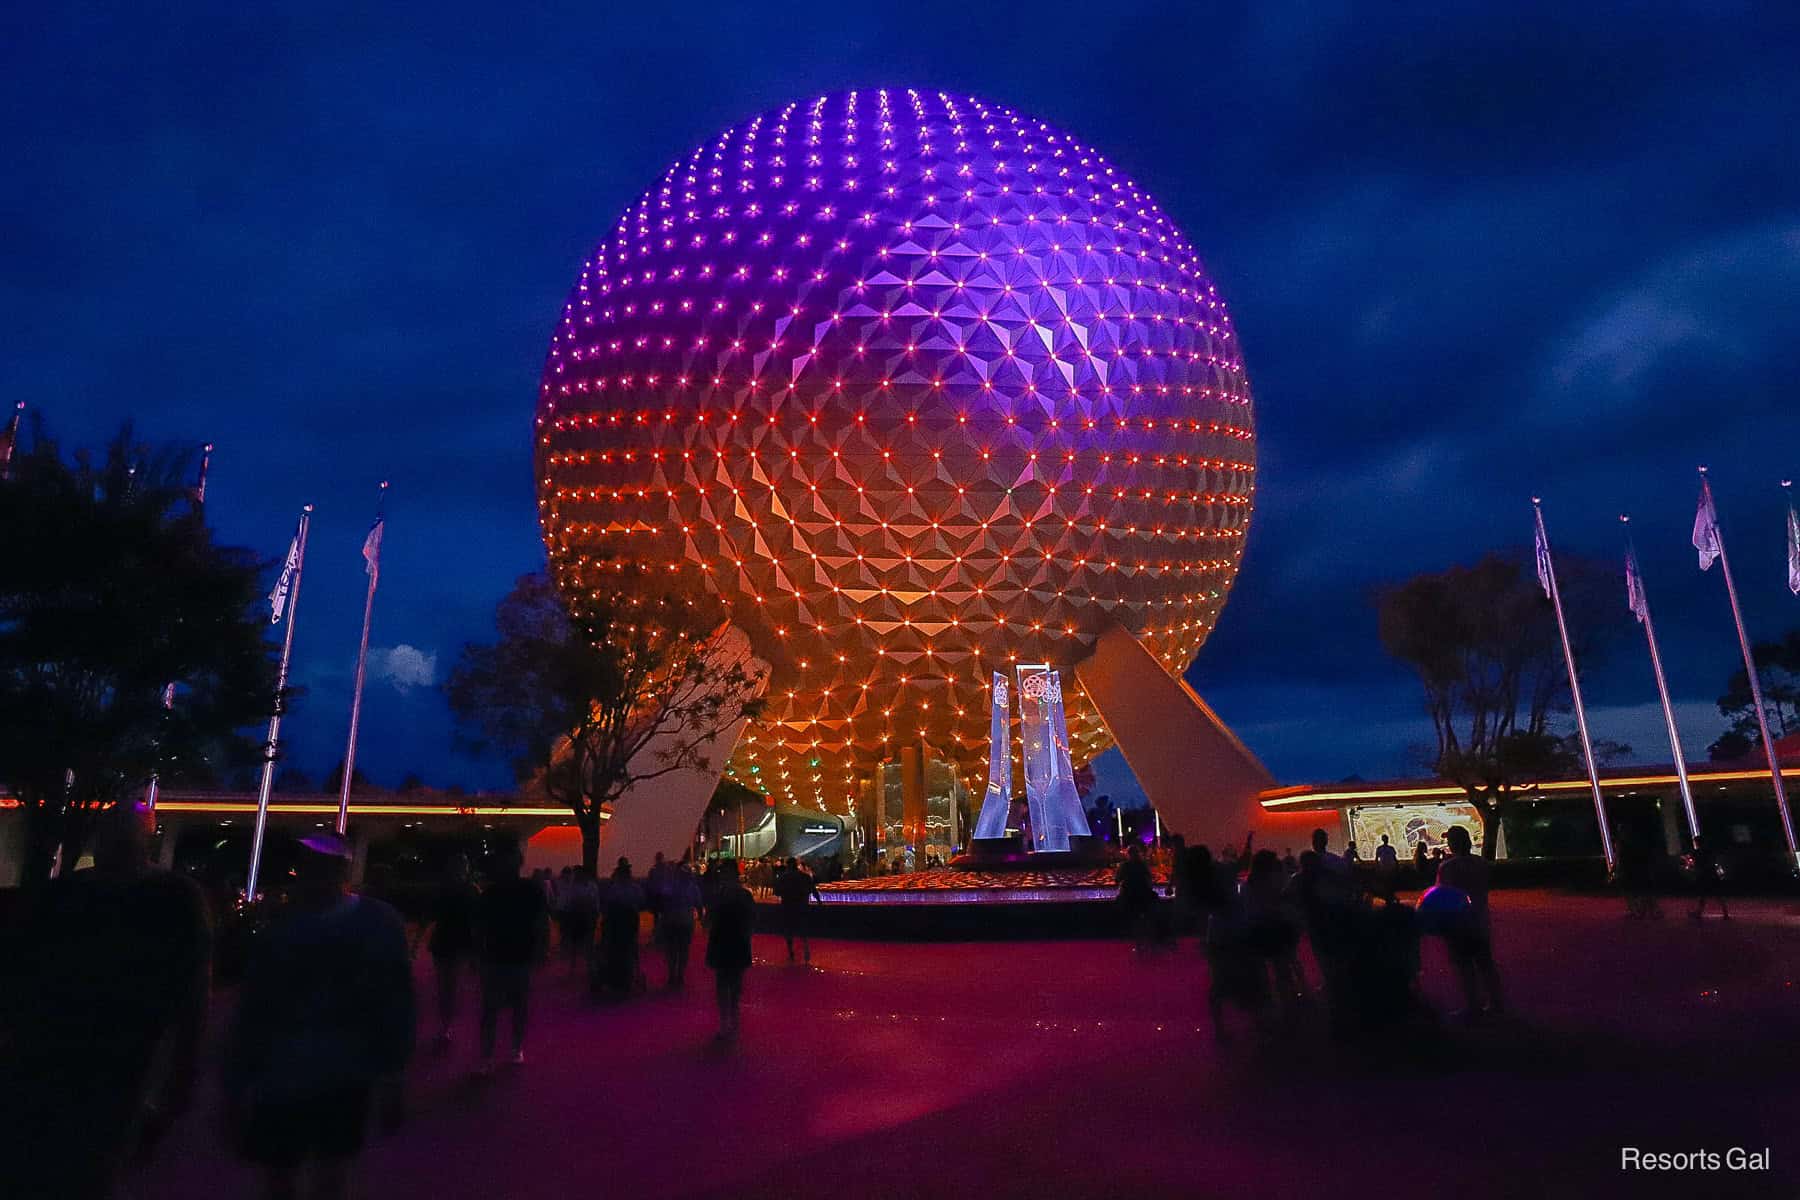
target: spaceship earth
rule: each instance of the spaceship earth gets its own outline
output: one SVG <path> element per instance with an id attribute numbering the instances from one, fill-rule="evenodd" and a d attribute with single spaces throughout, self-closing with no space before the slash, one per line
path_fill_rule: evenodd
<path id="1" fill-rule="evenodd" d="M 985 769 L 991 672 L 1038 661 L 1063 666 L 1072 757 L 1078 766 L 1111 743 L 1100 716 L 1069 671 L 1109 620 L 1125 624 L 1173 675 L 1185 669 L 1215 624 L 1240 565 L 1256 487 L 1253 403 L 1231 317 L 1190 245 L 1146 192 L 1096 151 L 1046 123 L 973 97 L 895 89 L 842 92 L 790 104 L 733 127 L 671 166 L 584 262 L 547 352 L 534 431 L 540 517 L 554 578 L 574 601 L 618 586 L 620 566 L 691 572 L 720 595 L 777 664 L 765 713 L 735 748 L 732 774 L 779 799 L 840 810 L 875 765 L 920 742 L 973 779 Z"/>

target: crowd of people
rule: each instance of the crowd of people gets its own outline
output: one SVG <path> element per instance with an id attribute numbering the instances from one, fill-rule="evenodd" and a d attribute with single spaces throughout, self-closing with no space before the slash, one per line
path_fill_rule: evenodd
<path id="1" fill-rule="evenodd" d="M 760 858 L 744 860 L 741 867 L 741 880 L 757 899 L 771 899 L 777 895 L 777 886 L 782 876 L 801 865 L 817 883 L 831 883 L 847 878 L 863 878 L 864 862 L 860 859 L 847 869 L 839 859 L 830 856 L 810 864 L 793 856 L 784 857 L 769 855 Z"/>
<path id="2" fill-rule="evenodd" d="M 1231 1040 L 1233 1013 L 1243 1014 L 1261 1034 L 1292 1026 L 1303 1009 L 1322 997 L 1334 1037 L 1350 1038 L 1404 1024 L 1425 1012 L 1419 990 L 1421 937 L 1440 936 L 1466 993 L 1462 1017 L 1471 1020 L 1503 1011 L 1503 996 L 1492 954 L 1489 863 L 1475 853 L 1467 829 L 1451 828 L 1431 876 L 1418 853 L 1414 866 L 1420 880 L 1433 879 L 1416 908 L 1398 898 L 1398 855 L 1383 837 L 1372 876 L 1356 872 L 1353 846 L 1336 854 L 1324 829 L 1313 830 L 1310 847 L 1297 856 L 1254 847 L 1253 839 L 1217 857 L 1206 844 L 1189 847 L 1173 837 L 1167 851 L 1173 897 L 1165 901 L 1141 845 L 1132 845 L 1117 872 L 1119 906 L 1140 952 L 1175 946 L 1183 933 L 1196 934 L 1210 965 L 1208 1006 L 1216 1038 Z M 1315 988 L 1298 952 L 1305 938 L 1319 977 Z"/>
<path id="3" fill-rule="evenodd" d="M 700 877 L 688 863 L 657 859 L 641 881 L 623 858 L 603 883 L 583 868 L 524 875 L 519 854 L 508 847 L 488 859 L 479 882 L 466 856 L 452 857 L 414 934 L 393 906 L 351 888 L 353 851 L 346 839 L 323 833 L 301 840 L 298 862 L 255 936 L 219 1054 L 223 1128 L 235 1151 L 263 1170 L 270 1197 L 343 1196 L 370 1129 L 394 1129 L 406 1118 L 402 1080 L 416 1048 L 415 957 L 428 952 L 435 1000 L 431 1045 L 441 1055 L 454 1050 L 465 991 L 479 1000 L 474 1072 L 483 1078 L 495 1071 L 502 1018 L 507 1026 L 511 1064 L 525 1064 L 532 989 L 554 950 L 568 972 L 583 968 L 595 998 L 618 1001 L 649 986 L 639 956 L 643 915 L 648 913 L 667 988 L 683 988 L 696 928 L 707 930 L 705 960 L 715 979 L 720 1041 L 736 1039 L 758 908 L 733 859 L 714 860 Z M 109 1196 L 129 1163 L 152 1155 L 165 1129 L 194 1102 L 211 997 L 212 931 L 204 895 L 189 878 L 151 867 L 149 815 L 124 805 L 106 814 L 95 832 L 94 867 L 53 880 L 32 902 L 11 950 L 20 966 L 1 995 L 0 1060 L 8 1077 L 0 1123 L 36 1151 L 11 1160 L 6 1195 Z M 817 888 L 807 868 L 790 857 L 771 879 L 790 959 L 812 957 L 805 911 Z"/>
<path id="4" fill-rule="evenodd" d="M 493 862 L 485 888 L 475 888 L 467 858 L 455 857 L 428 907 L 415 942 L 429 947 L 436 986 L 437 1050 L 450 1048 L 464 982 L 472 976 L 480 996 L 480 1069 L 492 1070 L 500 1017 L 509 1016 L 512 1062 L 523 1064 L 533 965 L 550 958 L 552 942 L 566 974 L 584 973 L 595 1000 L 616 1003 L 650 988 L 642 958 L 644 918 L 651 922 L 649 943 L 661 957 L 665 987 L 684 989 L 696 929 L 707 928 L 707 962 L 718 984 L 721 1037 L 735 1037 L 743 971 L 750 966 L 749 944 L 755 916 L 753 887 L 765 889 L 779 900 L 779 932 L 786 940 L 789 960 L 812 957 L 805 909 L 818 887 L 811 871 L 793 857 L 778 865 L 765 885 L 753 877 L 747 887 L 735 859 L 717 858 L 698 876 L 687 858 L 671 863 L 659 852 L 641 880 L 627 858 L 620 858 L 604 881 L 582 866 L 521 876 L 517 857 L 503 854 Z"/>
<path id="5" fill-rule="evenodd" d="M 525 1064 L 533 987 L 548 973 L 582 977 L 596 1002 L 624 1003 L 651 986 L 641 955 L 646 916 L 664 987 L 683 989 L 696 930 L 705 928 L 705 964 L 714 977 L 720 1041 L 735 1040 L 759 910 L 752 888 L 768 896 L 789 963 L 811 963 L 811 912 L 821 880 L 797 859 L 754 865 L 747 881 L 735 859 L 713 859 L 702 873 L 659 854 L 641 879 L 622 857 L 603 881 L 584 866 L 527 874 L 512 848 L 488 858 L 479 881 L 467 857 L 452 856 L 414 933 L 390 905 L 351 888 L 353 851 L 346 840 L 323 832 L 300 842 L 303 853 L 253 942 L 220 1056 L 225 1131 L 239 1153 L 265 1170 L 270 1196 L 341 1195 L 370 1128 L 397 1126 L 406 1116 L 400 1082 L 415 1051 L 414 960 L 424 950 L 431 960 L 433 1050 L 454 1052 L 467 991 L 477 996 L 474 1072 L 484 1077 L 498 1069 L 503 1022 L 511 1064 Z M 211 933 L 204 896 L 189 878 L 150 867 L 148 815 L 124 806 L 105 815 L 95 832 L 94 867 L 54 880 L 33 902 L 11 952 L 20 968 L 4 989 L 0 1044 L 11 1081 L 0 1093 L 0 1125 L 42 1150 L 23 1159 L 20 1195 L 104 1196 L 132 1156 L 152 1153 L 168 1123 L 192 1104 L 210 995 Z M 1352 845 L 1336 854 L 1322 828 L 1298 857 L 1245 844 L 1219 853 L 1172 838 L 1158 852 L 1173 894 L 1167 898 L 1143 846 L 1133 844 L 1117 872 L 1118 902 L 1140 950 L 1151 954 L 1194 935 L 1209 962 L 1208 1007 L 1216 1037 L 1228 1041 L 1241 1021 L 1265 1036 L 1287 1028 L 1322 1001 L 1333 1036 L 1350 1040 L 1426 1017 L 1419 985 L 1422 940 L 1440 938 L 1461 984 L 1468 1021 L 1504 1011 L 1489 905 L 1491 863 L 1476 853 L 1467 829 L 1450 828 L 1436 858 L 1415 846 L 1411 877 L 1385 836 L 1365 866 Z M 1727 917 L 1716 856 L 1696 837 L 1697 916 L 1716 903 Z M 1400 882 L 1427 886 L 1414 904 L 1401 901 Z"/>

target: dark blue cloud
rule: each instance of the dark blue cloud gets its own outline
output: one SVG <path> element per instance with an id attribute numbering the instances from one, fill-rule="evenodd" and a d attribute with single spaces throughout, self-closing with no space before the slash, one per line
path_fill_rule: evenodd
<path id="1" fill-rule="evenodd" d="M 440 676 L 514 576 L 539 562 L 527 445 L 536 374 L 554 315 L 582 255 L 664 165 L 731 121 L 787 99 L 846 84 L 968 89 L 1038 113 L 1093 140 L 1159 197 L 1201 249 L 1237 315 L 1259 401 L 1262 488 L 1244 576 L 1192 678 L 1285 778 L 1411 770 L 1417 708 L 1408 680 L 1380 655 L 1368 593 L 1378 582 L 1525 540 L 1530 493 L 1543 493 L 1559 544 L 1611 557 L 1618 510 L 1634 511 L 1679 695 L 1698 704 L 1716 692 L 1735 653 L 1716 579 L 1698 577 L 1684 548 L 1697 461 L 1713 463 L 1752 621 L 1769 634 L 1800 621 L 1780 581 L 1778 477 L 1799 472 L 1800 196 L 1799 18 L 1790 6 L 1721 3 L 1604 5 L 1094 4 L 476 5 L 453 1 L 414 13 L 350 4 L 27 5 L 0 18 L 0 135 L 11 169 L 0 203 L 7 244 L 0 311 L 9 335 L 0 392 L 41 406 L 70 440 L 96 440 L 127 414 L 167 438 L 218 441 L 212 512 L 224 536 L 278 553 L 299 502 L 320 505 L 298 650 L 309 697 L 293 723 L 295 756 L 318 772 L 340 753 L 362 583 L 357 552 L 379 478 L 393 480 L 392 522 L 374 642 L 434 654 Z M 372 684 L 365 758 L 373 774 L 499 783 L 504 773 L 457 757 L 435 692 Z M 1627 642 L 1594 682 L 1596 708 L 1627 716 L 1649 685 Z"/>

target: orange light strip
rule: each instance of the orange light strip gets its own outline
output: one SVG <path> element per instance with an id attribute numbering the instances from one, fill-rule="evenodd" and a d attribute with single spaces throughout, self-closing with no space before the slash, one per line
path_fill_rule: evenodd
<path id="1" fill-rule="evenodd" d="M 1293 788 L 1265 794 L 1260 803 L 1263 808 L 1273 810 L 1308 805 L 1335 804 L 1348 801 L 1372 801 L 1434 798 L 1443 799 L 1459 799 L 1465 795 L 1463 789 L 1450 785 L 1433 786 L 1352 792 L 1295 793 Z M 1744 770 L 1689 774 L 1691 784 L 1767 781 L 1771 778 L 1768 770 Z M 1619 777 L 1601 780 L 1602 788 L 1665 786 L 1677 785 L 1680 779 L 1674 774 Z M 1583 791 L 1591 785 L 1585 780 L 1557 780 L 1539 784 L 1526 790 L 1537 792 Z M 1782 767 L 1782 777 L 1800 779 L 1800 768 Z"/>
<path id="2" fill-rule="evenodd" d="M 352 813 L 358 815 L 401 816 L 544 817 L 573 818 L 570 809 L 556 807 L 511 807 L 489 806 L 455 807 L 420 805 L 379 804 L 352 806 Z M 166 801 L 157 806 L 158 813 L 256 813 L 257 807 L 255 803 L 234 802 Z M 335 814 L 338 806 L 324 803 L 270 804 L 270 814 L 294 814 L 298 815 Z M 601 812 L 601 820 L 610 819 L 610 814 Z"/>

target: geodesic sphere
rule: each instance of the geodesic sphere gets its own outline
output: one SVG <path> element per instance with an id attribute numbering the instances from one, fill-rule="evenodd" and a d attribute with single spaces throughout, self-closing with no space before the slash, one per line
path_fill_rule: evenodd
<path id="1" fill-rule="evenodd" d="M 767 714 L 736 749 L 733 773 L 780 799 L 840 807 L 863 771 L 918 741 L 977 775 L 986 757 L 990 673 L 1027 661 L 1074 665 L 1109 619 L 1133 629 L 1171 674 L 1185 669 L 1216 621 L 1240 564 L 1255 486 L 1252 401 L 1231 319 L 1190 246 L 1146 193 L 1092 149 L 1044 123 L 973 98 L 892 90 L 838 93 L 765 113 L 693 151 L 629 208 L 582 268 L 549 348 L 536 420 L 540 516 L 555 578 L 574 597 L 616 587 L 621 568 L 692 571 L 725 599 L 778 663 Z M 1110 742 L 1091 702 L 1064 669 L 1073 761 L 1082 764 Z"/>

